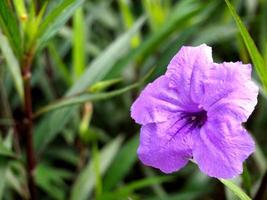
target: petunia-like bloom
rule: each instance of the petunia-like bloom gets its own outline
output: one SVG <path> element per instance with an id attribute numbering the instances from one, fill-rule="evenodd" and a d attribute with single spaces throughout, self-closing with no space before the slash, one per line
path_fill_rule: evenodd
<path id="1" fill-rule="evenodd" d="M 221 178 L 232 178 L 242 172 L 242 163 L 255 150 L 255 145 L 252 138 L 243 127 L 242 125 L 249 117 L 257 103 L 258 88 L 255 83 L 251 80 L 251 65 L 238 62 L 226 62 L 219 64 L 213 62 L 211 47 L 204 44 L 196 47 L 185 46 L 175 55 L 169 64 L 166 73 L 158 78 L 147 86 L 133 104 L 131 108 L 131 116 L 138 124 L 142 125 L 140 136 L 140 144 L 137 151 L 139 158 L 145 165 L 157 168 L 166 173 L 171 173 L 180 169 L 186 165 L 190 158 L 197 164 L 202 172 L 212 177 Z"/>

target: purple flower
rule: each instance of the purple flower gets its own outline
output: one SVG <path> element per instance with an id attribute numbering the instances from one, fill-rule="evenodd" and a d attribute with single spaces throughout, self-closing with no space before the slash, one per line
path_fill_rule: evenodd
<path id="1" fill-rule="evenodd" d="M 166 173 L 170 173 L 178 170 L 185 166 L 189 159 L 193 159 L 197 164 L 202 172 L 212 177 L 223 178 L 232 178 L 242 172 L 242 162 L 255 150 L 254 142 L 252 138 L 242 126 L 242 123 L 246 121 L 254 109 L 257 102 L 258 88 L 251 79 L 251 65 L 238 62 L 226 62 L 219 64 L 213 62 L 211 48 L 205 44 L 195 47 L 182 47 L 180 51 L 176 54 L 169 64 L 167 72 L 148 85 L 133 104 L 131 108 L 131 117 L 138 123 L 142 125 L 141 129 L 140 144 L 138 148 L 138 155 L 141 161 L 146 165 L 157 168 Z"/>

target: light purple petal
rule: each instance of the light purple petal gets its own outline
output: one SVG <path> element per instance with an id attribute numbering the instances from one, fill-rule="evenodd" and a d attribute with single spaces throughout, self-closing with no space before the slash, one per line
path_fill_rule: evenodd
<path id="1" fill-rule="evenodd" d="M 186 121 L 182 119 L 178 116 L 172 118 L 166 122 L 160 123 L 155 123 L 149 124 L 142 126 L 141 131 L 140 140 L 140 144 L 138 148 L 138 154 L 139 158 L 144 164 L 152 167 L 157 168 L 166 173 L 170 173 L 176 171 L 185 166 L 188 161 L 188 159 L 192 157 L 192 144 L 191 133 L 189 130 L 190 127 Z"/>
<path id="2" fill-rule="evenodd" d="M 194 136 L 193 159 L 195 160 L 202 172 L 212 177 L 221 178 L 232 178 L 238 175 L 242 172 L 242 163 L 254 150 L 254 144 L 253 140 L 243 127 L 239 124 L 234 121 L 234 120 L 230 118 L 224 121 L 216 120 L 208 121 L 201 129 L 199 135 L 195 134 Z"/>
<path id="3" fill-rule="evenodd" d="M 131 117 L 138 123 L 144 125 L 150 123 L 162 122 L 166 121 L 176 113 L 187 108 L 182 107 L 187 104 L 184 99 L 180 97 L 178 91 L 170 87 L 170 82 L 169 78 L 165 76 L 161 76 L 151 83 L 147 85 L 147 87 L 142 91 L 140 95 L 133 104 L 131 108 Z"/>
<path id="4" fill-rule="evenodd" d="M 242 163 L 254 150 L 254 141 L 242 126 L 242 122 L 245 122 L 253 110 L 257 102 L 258 88 L 255 83 L 251 80 L 251 66 L 242 64 L 241 62 L 233 63 L 225 63 L 219 64 L 213 63 L 211 52 L 211 48 L 204 44 L 197 47 L 182 47 L 180 51 L 175 55 L 168 66 L 166 74 L 160 77 L 146 87 L 131 107 L 131 116 L 138 123 L 142 125 L 140 143 L 138 150 L 138 155 L 141 161 L 146 165 L 157 168 L 166 173 L 170 173 L 181 169 L 192 156 L 203 172 L 210 176 L 218 178 L 232 178 L 242 172 Z"/>
<path id="5" fill-rule="evenodd" d="M 258 88 L 255 83 L 251 79 L 251 65 L 247 64 L 246 65 L 239 62 L 234 63 L 230 63 L 214 64 L 212 69 L 209 72 L 209 77 L 205 84 L 205 96 L 202 103 L 203 107 L 208 111 L 208 116 L 217 118 L 220 117 L 224 118 L 226 114 L 227 115 L 231 115 L 237 120 L 241 122 L 245 122 L 248 118 L 254 109 L 254 108 L 257 103 Z"/>
<path id="6" fill-rule="evenodd" d="M 175 55 L 169 64 L 167 69 L 166 76 L 170 77 L 175 84 L 182 92 L 180 93 L 183 95 L 190 98 L 194 102 L 198 102 L 200 98 L 202 98 L 204 91 L 203 82 L 206 78 L 206 73 L 212 65 L 213 60 L 212 57 L 212 52 L 211 48 L 205 44 L 196 47 L 186 46 L 182 47 L 179 52 Z M 192 103 L 191 101 L 187 103 Z"/>

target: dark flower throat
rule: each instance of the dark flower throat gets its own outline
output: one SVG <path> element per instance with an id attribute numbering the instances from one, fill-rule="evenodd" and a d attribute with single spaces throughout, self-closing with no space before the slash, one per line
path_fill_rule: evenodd
<path id="1" fill-rule="evenodd" d="M 203 111 L 192 113 L 185 113 L 185 117 L 187 121 L 187 123 L 191 124 L 193 128 L 199 128 L 203 126 L 207 120 L 207 112 L 205 110 L 201 110 Z"/>

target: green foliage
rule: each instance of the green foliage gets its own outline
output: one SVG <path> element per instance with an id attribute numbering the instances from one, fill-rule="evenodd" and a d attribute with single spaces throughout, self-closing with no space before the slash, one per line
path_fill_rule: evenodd
<path id="1" fill-rule="evenodd" d="M 136 136 L 135 136 L 124 145 L 118 153 L 116 157 L 115 156 L 114 161 L 111 165 L 110 168 L 105 177 L 103 186 L 105 191 L 108 191 L 114 188 L 118 182 L 119 184 L 126 175 L 127 175 L 135 162 L 136 162 L 137 158 L 136 153 L 139 140 L 140 139 Z"/>
<path id="2" fill-rule="evenodd" d="M 74 75 L 73 80 L 74 80 L 78 79 L 82 74 L 84 72 L 85 64 L 86 58 L 85 60 L 86 46 L 86 40 L 85 25 L 85 21 L 84 17 L 83 10 L 84 9 L 80 8 L 75 12 L 73 19 L 73 45 L 73 77 Z"/>
<path id="3" fill-rule="evenodd" d="M 2 0 L 4 1 L 0 1 L 0 25 L 1 29 L 8 39 L 10 43 L 10 45 L 12 49 L 15 53 L 18 58 L 21 58 L 22 54 L 22 49 L 21 36 L 19 28 L 18 20 L 15 15 L 13 10 L 10 5 L 9 5 L 7 0 Z"/>
<path id="4" fill-rule="evenodd" d="M 245 44 L 247 49 L 249 53 L 255 68 L 257 71 L 257 73 L 262 83 L 265 90 L 266 90 L 267 86 L 267 67 L 262 56 L 258 50 L 253 40 L 249 34 L 245 26 L 238 15 L 235 10 L 232 6 L 228 0 L 225 0 L 226 3 L 236 23 L 238 27 Z"/>
<path id="5" fill-rule="evenodd" d="M 45 44 L 53 35 L 57 33 L 57 32 L 66 22 L 72 15 L 75 10 L 80 6 L 81 6 L 84 1 L 85 0 L 63 0 L 50 12 L 47 15 L 39 28 L 38 33 L 38 43 L 37 47 L 42 48 Z"/>
<path id="6" fill-rule="evenodd" d="M 102 200 L 170 200 L 217 199 L 219 194 L 228 200 L 236 199 L 247 200 L 264 195 L 261 188 L 266 187 L 266 181 L 262 178 L 266 171 L 267 140 L 266 142 L 267 107 L 266 94 L 261 92 L 256 110 L 245 126 L 251 132 L 256 141 L 256 151 L 247 162 L 242 175 L 233 180 L 216 180 L 205 175 L 194 165 L 190 164 L 180 171 L 171 175 L 164 175 L 159 171 L 143 165 L 138 159 L 137 154 L 140 127 L 136 125 L 130 117 L 130 106 L 145 85 L 164 73 L 170 60 L 182 45 L 197 45 L 206 43 L 215 49 L 213 53 L 216 62 L 240 60 L 246 64 L 251 57 L 253 65 L 253 78 L 260 80 L 259 86 L 266 91 L 267 85 L 266 63 L 267 59 L 267 1 L 245 1 L 183 0 L 176 1 L 164 0 L 100 0 L 96 1 L 74 0 L 0 0 L 0 160 L 0 199 L 10 200 L 17 199 L 30 200 L 31 193 L 28 186 L 29 170 L 26 163 L 29 163 L 28 130 L 29 121 L 33 120 L 33 143 L 37 164 L 33 174 L 37 189 L 37 200 L 85 200 L 89 199 Z M 25 106 L 25 101 L 29 96 L 29 90 L 32 98 L 32 105 Z M 30 107 L 33 112 L 27 117 Z"/>
<path id="7" fill-rule="evenodd" d="M 103 100 L 116 96 L 120 95 L 137 87 L 140 84 L 134 84 L 124 88 L 116 90 L 111 92 L 101 93 L 92 94 L 88 93 L 83 93 L 80 95 L 75 96 L 66 98 L 67 99 L 63 99 L 48 105 L 47 106 L 42 108 L 38 111 L 36 113 L 34 116 L 37 117 L 42 114 L 47 112 L 52 111 L 57 109 L 74 105 L 78 104 L 82 104 L 87 102 L 90 101 L 94 101 Z"/>
<path id="8" fill-rule="evenodd" d="M 53 199 L 61 200 L 66 199 L 66 194 L 65 196 L 66 191 L 62 190 L 66 185 L 65 180 L 69 180 L 72 176 L 72 173 L 63 169 L 57 169 L 48 165 L 40 163 L 37 168 L 35 173 L 36 181 L 37 185 L 43 190 L 49 194 Z"/>
<path id="9" fill-rule="evenodd" d="M 68 91 L 66 94 L 68 96 L 74 95 L 84 91 L 93 84 L 103 79 L 109 72 L 117 60 L 123 56 L 116 52 L 123 52 L 127 50 L 132 36 L 139 30 L 144 21 L 143 18 L 136 22 L 135 26 L 131 29 L 122 35 L 116 40 L 104 51 L 93 61 L 91 63 L 83 74 L 74 84 Z M 73 107 L 68 107 L 55 112 L 48 116 L 42 121 L 37 128 L 35 136 L 35 143 L 36 147 L 40 150 L 46 146 L 64 127 L 64 126 L 71 118 L 73 111 Z M 45 135 L 42 133 L 46 133 Z"/>
<path id="10" fill-rule="evenodd" d="M 23 83 L 19 65 L 19 63 L 12 50 L 10 47 L 8 42 L 5 36 L 0 32 L 0 48 L 5 59 L 7 64 L 7 66 L 12 76 L 13 80 L 15 84 L 16 89 L 21 99 L 22 100 L 24 96 L 23 87 Z"/>
<path id="11" fill-rule="evenodd" d="M 251 198 L 247 196 L 245 192 L 233 183 L 232 181 L 228 180 L 220 179 L 221 182 L 227 187 L 237 196 L 241 199 L 239 200 L 251 200 Z"/>
<path id="12" fill-rule="evenodd" d="M 122 138 L 118 137 L 108 144 L 99 154 L 100 154 L 98 159 L 101 164 L 98 169 L 95 165 L 96 160 L 92 161 L 94 162 L 89 162 L 82 172 L 80 174 L 76 180 L 74 184 L 73 188 L 71 192 L 71 200 L 77 200 L 75 199 L 85 200 L 89 197 L 92 191 L 94 185 L 97 179 L 96 175 L 99 173 L 101 174 L 99 175 L 103 175 L 111 163 L 118 151 L 120 147 L 122 142 Z M 98 171 L 99 169 L 99 172 L 95 172 Z"/>

